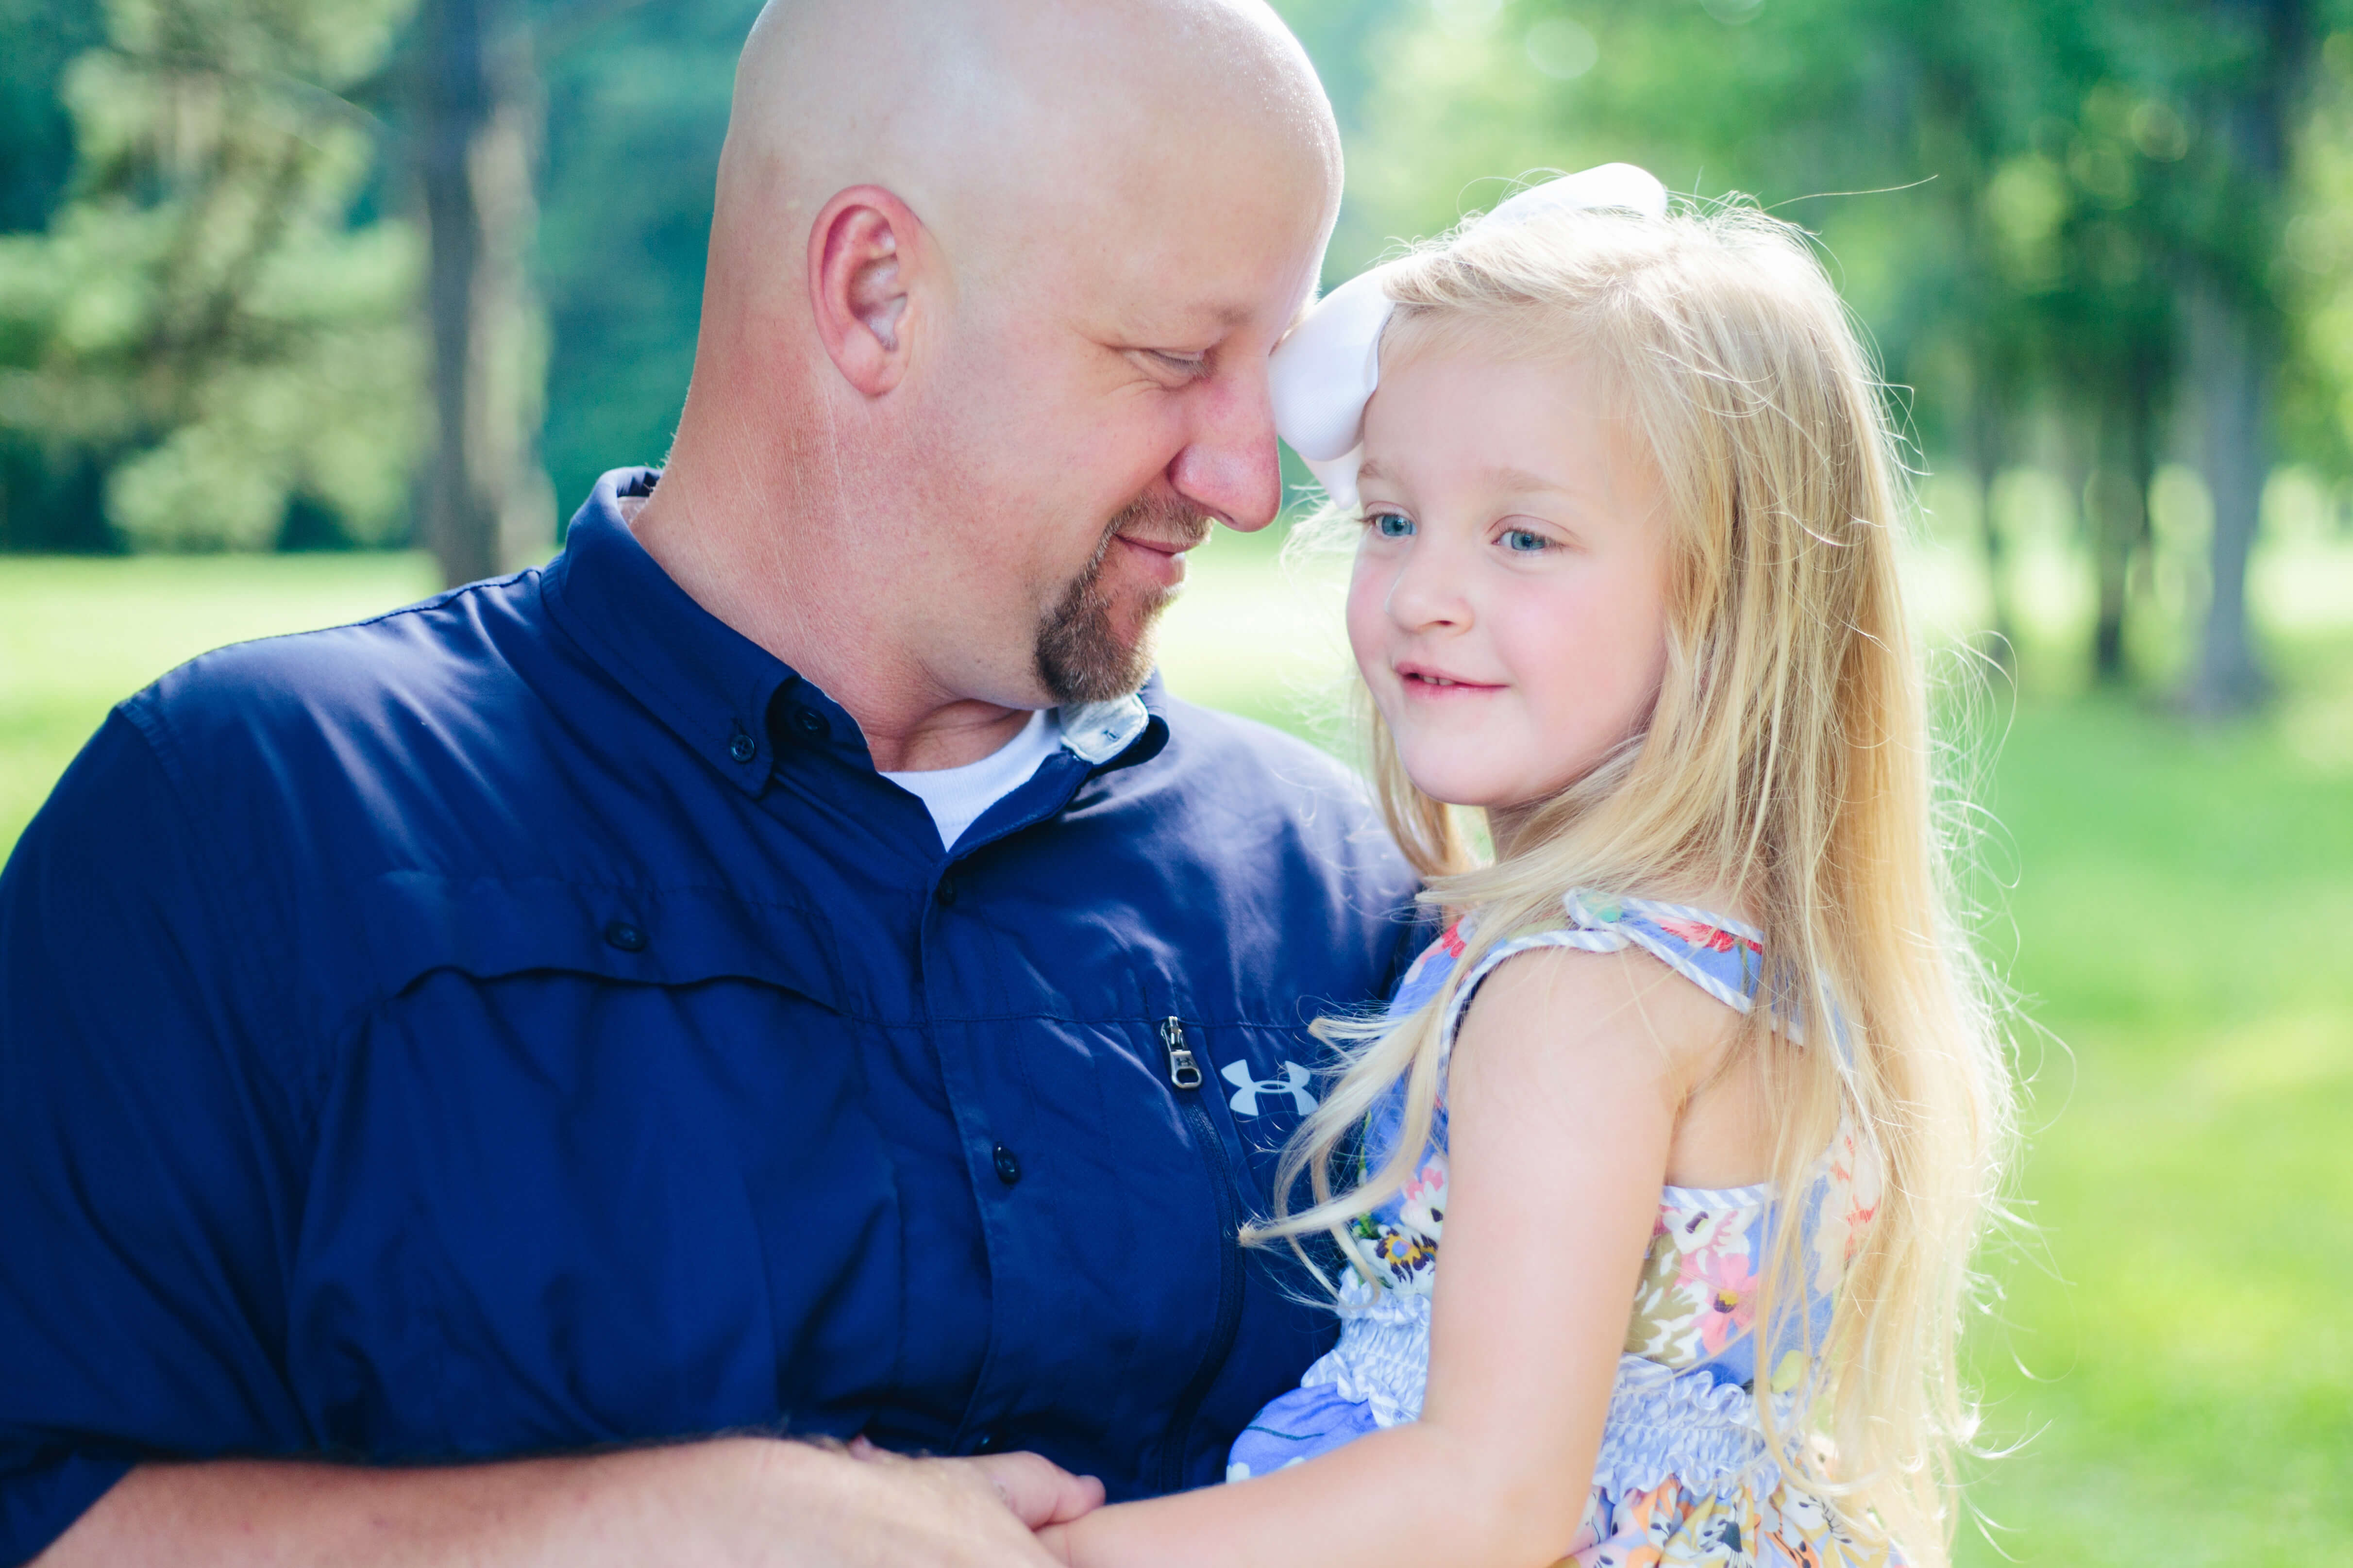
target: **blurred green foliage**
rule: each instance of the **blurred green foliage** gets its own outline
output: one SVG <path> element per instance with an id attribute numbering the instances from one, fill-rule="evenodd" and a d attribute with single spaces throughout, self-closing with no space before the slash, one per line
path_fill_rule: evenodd
<path id="1" fill-rule="evenodd" d="M 1812 230 L 1882 357 L 1898 416 L 1925 463 L 1969 476 L 1985 493 L 2022 467 L 2059 476 L 2094 606 L 2085 650 L 2102 679 L 2162 674 L 2131 668 L 2132 621 L 2147 616 L 2157 550 L 2150 491 L 2168 458 L 2209 489 L 2198 618 L 2209 631 L 2190 694 L 2206 707 L 2230 709 L 2261 693 L 2262 673 L 2236 612 L 2267 469 L 2283 458 L 2338 481 L 2348 473 L 2348 237 L 2343 214 L 2351 37 L 2327 32 L 2347 19 L 2336 0 L 1977 0 L 1960 7 L 1894 0 L 1432 0 L 1388 7 L 1356 52 L 1365 78 L 1350 142 L 1350 197 L 1327 276 L 1346 275 L 1402 237 L 1431 235 L 1507 195 L 1520 175 L 1613 159 L 1641 162 L 1702 202 L 1738 192 Z M 1975 508 L 1990 593 L 1983 628 L 2002 647 L 2018 630 L 2005 565 L 2012 521 L 1989 505 Z"/>
<path id="2" fill-rule="evenodd" d="M 422 353 L 413 322 L 418 244 L 412 226 L 393 218 L 353 219 L 377 158 L 382 123 L 345 95 L 380 70 L 405 16 L 403 0 L 108 0 L 104 42 L 64 61 L 54 82 L 73 130 L 73 174 L 43 233 L 0 236 L 0 427 L 20 468 L 30 453 L 69 471 L 96 469 L 108 536 L 133 548 L 264 548 L 301 536 L 305 520 L 322 515 L 349 541 L 374 543 L 401 532 L 422 424 Z M 57 542 L 41 485 L 21 509 L 11 488 L 5 526 L 37 544 Z"/>
<path id="3" fill-rule="evenodd" d="M 547 37 L 543 56 L 549 121 L 539 242 L 542 292 L 549 309 L 554 340 L 543 452 L 562 507 L 575 507 L 606 468 L 661 460 L 682 404 L 692 361 L 717 163 L 730 101 L 734 58 L 759 0 L 677 0 L 623 8 Z"/>

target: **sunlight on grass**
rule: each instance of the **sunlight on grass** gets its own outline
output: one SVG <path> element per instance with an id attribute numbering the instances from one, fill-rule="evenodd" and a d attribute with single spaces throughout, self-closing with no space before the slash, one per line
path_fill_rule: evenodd
<path id="1" fill-rule="evenodd" d="M 1994 802 L 2023 872 L 2007 900 L 2020 936 L 2013 973 L 2032 1017 L 2065 1047 L 2045 1055 L 2028 1105 L 2031 1137 L 2019 1186 L 2039 1234 L 1999 1270 L 2008 1292 L 2001 1327 L 1976 1333 L 1972 1357 L 1990 1396 L 1994 1440 L 2031 1439 L 2021 1453 L 1987 1468 L 1975 1500 L 2006 1527 L 2002 1546 L 2022 1563 L 2219 1563 L 2333 1561 L 2353 1520 L 2353 1343 L 2335 1306 L 2353 1287 L 2353 1164 L 2343 1157 L 2344 1127 L 2353 1124 L 2353 970 L 2333 952 L 2353 922 L 2353 768 L 2300 756 L 2282 724 L 2251 722 L 2201 733 L 2124 699 L 2022 707 L 2002 756 Z M 2353 637 L 2283 647 L 2299 700 L 2318 702 L 2353 669 Z M 1994 1552 L 1965 1542 L 1964 1563 L 1992 1565 Z"/>

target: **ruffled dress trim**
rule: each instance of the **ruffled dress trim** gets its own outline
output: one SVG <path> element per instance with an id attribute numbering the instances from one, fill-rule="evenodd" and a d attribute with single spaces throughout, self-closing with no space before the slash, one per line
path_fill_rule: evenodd
<path id="1" fill-rule="evenodd" d="M 1651 1490 L 1672 1479 L 1695 1495 L 1724 1496 L 1743 1489 L 1768 1491 L 1779 1483 L 1781 1473 L 1765 1439 L 1754 1395 L 1737 1384 L 1719 1382 L 1704 1368 L 1681 1372 L 1637 1355 L 1620 1356 L 1595 1473 L 1595 1487 L 1616 1496 Z M 1419 1420 L 1426 1392 L 1430 1298 L 1418 1293 L 1367 1289 L 1358 1284 L 1351 1290 L 1340 1342 L 1302 1375 L 1303 1389 L 1328 1388 L 1336 1397 L 1366 1408 L 1377 1426 L 1386 1427 Z M 1775 1395 L 1777 1415 L 1787 1423 L 1797 1416 L 1794 1394 Z"/>

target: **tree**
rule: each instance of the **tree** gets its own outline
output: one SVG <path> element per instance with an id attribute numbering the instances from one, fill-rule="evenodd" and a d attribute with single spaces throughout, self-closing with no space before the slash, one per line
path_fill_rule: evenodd
<path id="1" fill-rule="evenodd" d="M 0 237 L 0 431 L 102 470 L 108 521 L 134 546 L 172 548 L 266 547 L 306 510 L 364 541 L 394 535 L 403 524 L 422 365 L 410 308 L 417 257 L 414 233 L 395 221 L 349 225 L 345 217 L 372 174 L 377 126 L 341 91 L 366 79 L 388 53 L 401 0 L 109 0 L 105 45 L 79 56 L 65 75 L 77 158 L 69 196 L 41 235 Z"/>
<path id="2" fill-rule="evenodd" d="M 2244 705 L 2263 689 L 2247 628 L 2245 575 L 2297 301 L 2277 289 L 2292 149 L 2304 132 L 2303 63 L 2316 52 L 2317 0 L 1978 0 L 1964 6 L 1875 0 L 1432 0 L 1380 48 L 1368 102 L 1385 109 L 1351 147 L 1359 258 L 1385 234 L 1430 233 L 1493 195 L 1478 176 L 1628 157 L 1702 195 L 1741 189 L 1820 229 L 1849 298 L 1871 326 L 1892 381 L 1916 388 L 1898 410 L 1918 439 L 1967 459 L 1986 499 L 2031 426 L 2055 434 L 2078 482 L 2094 602 L 2090 663 L 2101 679 L 2126 679 L 2129 617 L 2151 545 L 2148 497 L 2178 384 L 2193 392 L 2197 458 L 2216 501 L 2211 598 L 2189 699 L 2206 712 Z M 2306 382 L 2353 379 L 2353 331 L 2338 329 L 2337 348 L 2292 367 Z M 1998 633 L 2007 634 L 2001 536 L 1991 504 L 1980 507 Z M 1849 200 L 1800 200 L 1839 190 L 1879 193 Z M 2353 320 L 2346 294 L 2327 307 Z"/>
<path id="3" fill-rule="evenodd" d="M 551 327 L 545 451 L 559 498 L 575 505 L 600 472 L 623 464 L 660 462 L 682 405 L 693 359 L 719 153 L 729 116 L 733 68 L 760 0 L 575 0 L 540 18 L 534 32 L 548 101 L 536 272 Z"/>
<path id="4" fill-rule="evenodd" d="M 536 456 L 544 388 L 545 330 L 527 271 L 534 218 L 534 167 L 543 114 L 527 32 L 511 0 L 424 0 L 419 23 L 416 144 L 430 246 L 427 302 L 431 329 L 436 447 L 421 484 L 423 534 L 450 586 L 482 578 L 543 555 L 554 536 L 554 497 Z"/>
<path id="5" fill-rule="evenodd" d="M 2197 80 L 2209 151 L 2200 171 L 2199 241 L 2185 255 L 2186 362 L 2196 393 L 2201 454 L 2213 506 L 2210 606 L 2187 698 L 2192 710 L 2211 715 L 2242 710 L 2262 697 L 2266 684 L 2248 633 L 2246 573 L 2269 466 L 2269 439 L 2286 344 L 2279 310 L 2268 285 L 2284 226 L 2290 139 L 2308 60 L 2315 51 L 2316 21 L 2310 0 L 2211 0 L 2200 8 L 2211 26 L 2209 66 Z"/>

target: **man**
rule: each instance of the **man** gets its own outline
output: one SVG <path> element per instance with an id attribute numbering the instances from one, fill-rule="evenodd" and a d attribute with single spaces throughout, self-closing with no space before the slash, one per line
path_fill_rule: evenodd
<path id="1" fill-rule="evenodd" d="M 1328 1328 L 1231 1239 L 1311 1096 L 1307 1019 L 1378 992 L 1400 943 L 1409 875 L 1330 764 L 1266 731 L 1166 700 L 1148 683 L 1150 622 L 1212 521 L 1262 527 L 1279 502 L 1264 361 L 1310 290 L 1338 197 L 1338 143 L 1304 57 L 1257 0 L 805 0 L 770 6 L 746 45 L 722 170 L 696 375 L 667 472 L 607 475 L 554 564 L 361 625 L 211 654 L 121 706 L 65 778 L 0 879 L 0 1559 L 56 1563 L 1040 1563 L 1023 1521 L 1088 1500 L 1047 1458 L 1124 1497 L 1216 1479 L 1232 1432 L 1322 1347 Z M 787 1435 L 997 1460 L 877 1458 Z"/>

